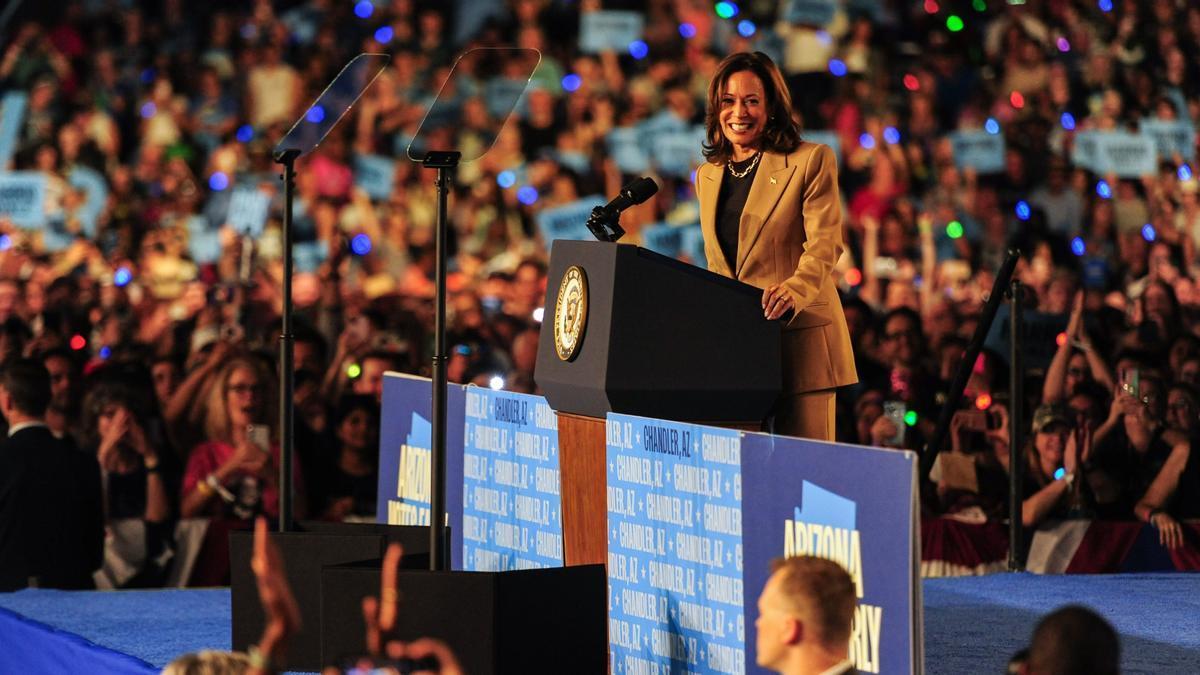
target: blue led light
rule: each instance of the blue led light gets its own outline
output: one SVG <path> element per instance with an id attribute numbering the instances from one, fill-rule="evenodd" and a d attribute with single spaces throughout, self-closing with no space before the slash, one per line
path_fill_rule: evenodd
<path id="1" fill-rule="evenodd" d="M 847 66 L 842 60 L 836 59 L 831 59 L 828 63 L 828 68 L 831 74 L 832 74 L 836 77 L 844 77 L 847 73 Z"/>
<path id="2" fill-rule="evenodd" d="M 5 251 L 9 250 L 12 246 L 12 240 L 10 236 L 6 234 L 2 234 L 4 235 L 0 235 L 0 251 Z"/>
<path id="3" fill-rule="evenodd" d="M 100 348 L 98 355 L 102 360 L 106 360 L 110 358 L 112 354 L 112 348 L 106 345 Z"/>
<path id="4" fill-rule="evenodd" d="M 859 143 L 862 148 L 867 149 L 874 149 L 876 144 L 874 138 L 868 133 L 862 133 L 859 138 Z"/>
<path id="5" fill-rule="evenodd" d="M 1071 241 L 1071 250 L 1074 255 L 1080 257 L 1084 256 L 1086 253 L 1086 245 L 1083 239 L 1077 236 Z"/>
<path id="6" fill-rule="evenodd" d="M 148 119 L 156 115 L 157 109 L 155 103 L 151 102 L 147 102 L 141 106 L 140 111 L 141 118 Z"/>
<path id="7" fill-rule="evenodd" d="M 629 44 L 628 50 L 631 55 L 638 60 L 644 59 L 648 54 L 648 46 L 643 40 L 635 40 Z"/>
<path id="8" fill-rule="evenodd" d="M 381 44 L 387 44 L 391 42 L 394 37 L 394 31 L 392 27 L 385 25 L 377 29 L 374 34 L 374 39 Z"/>
<path id="9" fill-rule="evenodd" d="M 355 255 L 362 256 L 368 254 L 372 248 L 372 244 L 370 239 L 364 232 L 356 235 L 351 239 L 350 246 L 351 250 Z"/>
<path id="10" fill-rule="evenodd" d="M 995 135 L 1000 132 L 1000 126 L 998 122 L 993 118 L 988 118 L 985 123 L 984 127 L 986 132 L 989 134 Z"/>
<path id="11" fill-rule="evenodd" d="M 747 38 L 752 37 L 756 32 L 756 26 L 751 20 L 743 20 L 738 23 L 737 29 L 740 36 Z"/>
<path id="12" fill-rule="evenodd" d="M 237 140 L 242 143 L 249 143 L 253 138 L 254 134 L 254 130 L 252 126 L 248 124 L 240 126 L 236 133 Z"/>
<path id="13" fill-rule="evenodd" d="M 1101 11 L 1107 13 L 1111 12 L 1113 9 L 1113 4 L 1112 0 L 1098 0 L 1098 6 Z"/>
<path id="14" fill-rule="evenodd" d="M 731 18 L 737 15 L 740 11 L 738 7 L 735 3 L 723 0 L 721 2 L 717 2 L 714 7 L 716 13 L 720 18 L 727 19 Z"/>
<path id="15" fill-rule="evenodd" d="M 317 124 L 321 123 L 325 118 L 326 114 L 322 106 L 315 105 L 306 112 L 306 118 L 310 123 Z"/>
<path id="16" fill-rule="evenodd" d="M 1153 225 L 1149 223 L 1145 223 L 1141 229 L 1141 233 L 1144 240 L 1148 242 L 1154 242 L 1156 238 L 1156 231 Z"/>
<path id="17" fill-rule="evenodd" d="M 1180 181 L 1187 181 L 1193 179 L 1193 173 L 1189 165 L 1185 164 L 1178 168 L 1177 172 L 1177 176 Z"/>
<path id="18" fill-rule="evenodd" d="M 217 171 L 210 175 L 209 182 L 209 186 L 211 190 L 219 192 L 225 190 L 229 185 L 229 177 L 223 172 Z"/>
<path id="19" fill-rule="evenodd" d="M 538 191 L 533 186 L 523 186 L 518 191 L 517 196 L 519 202 L 527 206 L 536 203 L 539 197 Z"/>
<path id="20" fill-rule="evenodd" d="M 1099 180 L 1096 185 L 1096 194 L 1103 199 L 1110 199 L 1112 196 L 1112 190 L 1106 180 Z"/>
<path id="21" fill-rule="evenodd" d="M 1060 122 L 1063 129 L 1070 131 L 1074 130 L 1076 126 L 1075 120 L 1073 116 L 1070 112 L 1063 112 L 1060 118 Z"/>
<path id="22" fill-rule="evenodd" d="M 572 73 L 563 77 L 561 81 L 561 85 L 565 92 L 574 92 L 578 90 L 582 83 L 581 77 L 576 74 Z"/>
<path id="23" fill-rule="evenodd" d="M 497 184 L 502 188 L 506 189 L 512 187 L 515 183 L 516 178 L 514 172 L 508 170 L 500 172 L 497 176 Z"/>
<path id="24" fill-rule="evenodd" d="M 893 145 L 898 144 L 901 140 L 901 136 L 899 131 L 897 128 L 889 126 L 884 129 L 883 136 L 886 143 Z"/>
<path id="25" fill-rule="evenodd" d="M 1061 480 L 1065 475 L 1065 469 L 1061 467 L 1056 469 L 1053 475 L 1054 475 L 1055 480 Z"/>
<path id="26" fill-rule="evenodd" d="M 1016 203 L 1015 211 L 1017 218 L 1023 221 L 1029 220 L 1031 213 L 1031 209 L 1028 203 L 1023 200 L 1021 200 Z"/>
<path id="27" fill-rule="evenodd" d="M 355 15 L 362 19 L 367 19 L 372 15 L 374 8 L 373 4 L 368 0 L 360 0 L 360 2 L 356 3 L 354 9 Z"/>
<path id="28" fill-rule="evenodd" d="M 118 268 L 114 274 L 114 284 L 118 287 L 123 287 L 130 283 L 132 279 L 132 272 L 126 267 L 123 266 Z"/>
<path id="29" fill-rule="evenodd" d="M 697 32 L 696 28 L 693 24 L 684 22 L 680 24 L 678 29 L 681 36 L 685 39 L 691 39 L 695 37 Z"/>

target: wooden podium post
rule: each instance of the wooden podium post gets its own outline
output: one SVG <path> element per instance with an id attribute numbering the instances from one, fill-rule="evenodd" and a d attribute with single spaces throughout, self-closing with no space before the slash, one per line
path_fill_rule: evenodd
<path id="1" fill-rule="evenodd" d="M 564 555 L 564 565 L 607 564 L 607 498 L 605 490 L 606 459 L 605 420 L 562 412 L 558 412 L 559 453 Z"/>

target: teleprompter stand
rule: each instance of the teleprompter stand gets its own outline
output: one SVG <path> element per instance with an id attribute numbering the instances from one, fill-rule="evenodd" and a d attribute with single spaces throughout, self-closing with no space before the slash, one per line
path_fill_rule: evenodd
<path id="1" fill-rule="evenodd" d="M 459 57 L 408 150 L 409 158 L 437 171 L 436 296 L 433 366 L 430 529 L 382 526 L 358 526 L 367 532 L 318 531 L 280 533 L 275 539 L 284 550 L 285 565 L 302 610 L 305 632 L 295 638 L 287 668 L 315 670 L 365 652 L 362 597 L 379 594 L 382 552 L 389 540 L 403 540 L 406 553 L 397 581 L 400 600 L 398 625 L 392 637 L 403 641 L 428 636 L 444 641 L 455 653 L 468 673 L 501 673 L 604 672 L 607 658 L 607 591 L 603 566 L 492 572 L 449 571 L 445 516 L 446 372 L 446 303 L 448 201 L 458 163 L 475 160 L 490 148 L 541 58 L 537 51 L 521 49 L 473 49 Z M 261 614 L 248 562 L 252 544 L 249 534 L 235 535 L 231 548 L 234 570 L 234 647 L 244 647 L 258 636 Z M 490 76 L 505 81 L 487 90 L 502 92 L 488 101 L 493 116 L 491 128 L 474 130 L 477 141 L 469 154 L 453 147 L 462 91 L 471 91 Z"/>

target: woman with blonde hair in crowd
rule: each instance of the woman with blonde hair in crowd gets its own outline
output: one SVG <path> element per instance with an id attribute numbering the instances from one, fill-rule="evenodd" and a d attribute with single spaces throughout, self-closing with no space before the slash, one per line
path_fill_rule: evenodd
<path id="1" fill-rule="evenodd" d="M 256 516 L 278 517 L 279 511 L 278 471 L 280 452 L 276 422 L 279 413 L 276 376 L 263 359 L 247 355 L 231 357 L 217 372 L 207 389 L 203 429 L 205 438 L 189 454 L 182 484 L 180 512 L 183 518 L 209 518 L 189 583 L 202 586 L 227 584 L 229 579 L 228 534 L 230 530 L 247 528 Z M 296 517 L 303 516 L 302 492 L 297 488 Z M 300 475 L 297 465 L 293 476 Z"/>

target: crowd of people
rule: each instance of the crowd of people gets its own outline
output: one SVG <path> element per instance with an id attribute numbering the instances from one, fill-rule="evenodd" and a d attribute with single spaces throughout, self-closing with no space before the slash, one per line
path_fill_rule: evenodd
<path id="1" fill-rule="evenodd" d="M 390 370 L 428 375 L 432 339 L 435 193 L 432 174 L 407 159 L 407 150 L 456 53 L 505 45 L 539 50 L 542 56 L 523 100 L 486 155 L 457 171 L 450 201 L 450 379 L 532 393 L 549 248 L 538 215 L 590 195 L 611 195 L 631 177 L 609 151 L 617 134 L 651 123 L 684 130 L 703 123 L 705 88 L 725 53 L 763 49 L 782 67 L 804 130 L 837 147 L 848 250 L 836 268 L 861 381 L 838 392 L 838 440 L 887 447 L 924 447 L 1007 249 L 1018 248 L 1028 319 L 1026 401 L 1009 400 L 1006 345 L 988 340 L 923 500 L 927 513 L 970 512 L 995 521 L 1007 513 L 1008 410 L 1020 404 L 1027 414 L 1025 525 L 1072 513 L 1152 522 L 1171 546 L 1183 540 L 1179 520 L 1200 516 L 1200 464 L 1189 451 L 1200 422 L 1200 260 L 1200 183 L 1191 170 L 1195 144 L 1161 158 L 1148 175 L 1097 174 L 1077 162 L 1076 136 L 1086 131 L 1135 131 L 1144 120 L 1189 121 L 1200 117 L 1200 8 L 1169 0 L 1146 3 L 979 3 L 957 16 L 937 3 L 848 3 L 820 26 L 797 22 L 753 2 L 718 13 L 710 3 L 681 0 L 623 4 L 645 16 L 641 38 L 622 50 L 583 50 L 579 15 L 601 4 L 524 0 L 455 9 L 413 1 L 211 4 L 70 2 L 52 16 L 22 9 L 0 56 L 0 90 L 24 94 L 6 170 L 40 176 L 45 190 L 36 227 L 0 213 L 0 359 L 48 373 L 51 395 L 43 418 L 49 429 L 98 463 L 105 522 L 132 521 L 145 530 L 148 554 L 114 584 L 163 584 L 174 521 L 204 516 L 241 523 L 278 510 L 277 350 L 282 278 L 282 189 L 270 150 L 347 61 L 359 52 L 388 53 L 391 63 L 317 150 L 297 163 L 296 388 L 298 516 L 373 519 L 382 373 Z M 462 147 L 483 148 L 498 121 L 488 85 L 534 65 L 477 54 L 459 63 L 458 125 L 440 124 L 431 135 Z M 632 242 L 651 225 L 693 226 L 698 214 L 690 176 L 655 171 L 659 194 L 621 217 Z M 1004 140 L 1002 165 L 995 172 L 954 153 L 953 133 L 983 130 Z M 384 188 L 363 179 L 365 157 L 395 159 Z M 268 200 L 258 223 L 234 206 L 249 192 Z"/>

